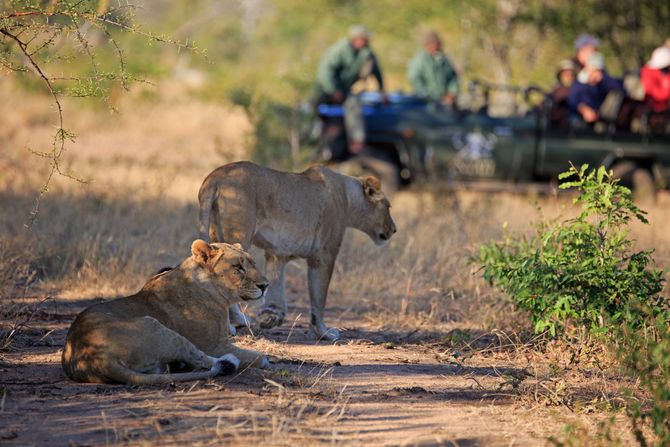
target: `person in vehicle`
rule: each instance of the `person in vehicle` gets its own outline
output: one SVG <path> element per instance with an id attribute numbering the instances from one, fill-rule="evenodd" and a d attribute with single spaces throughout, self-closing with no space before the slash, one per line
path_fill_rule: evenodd
<path id="1" fill-rule="evenodd" d="M 665 46 L 656 48 L 653 52 L 650 59 L 641 69 L 640 76 L 645 92 L 645 102 L 654 112 L 661 113 L 670 110 L 670 48 Z"/>
<path id="2" fill-rule="evenodd" d="M 408 68 L 408 77 L 413 89 L 417 94 L 437 103 L 442 103 L 449 106 L 455 105 L 459 89 L 459 81 L 457 73 L 442 49 L 441 37 L 434 31 L 427 31 L 422 37 L 423 48 L 418 51 L 412 59 Z"/>
<path id="3" fill-rule="evenodd" d="M 577 75 L 577 81 L 572 84 L 568 98 L 568 105 L 572 114 L 580 117 L 585 123 L 593 123 L 599 120 L 600 116 L 600 108 L 608 94 L 612 91 L 616 91 L 623 92 L 623 83 L 621 79 L 612 77 L 605 71 L 605 63 L 603 55 L 599 52 L 595 52 L 589 56 L 584 67 Z"/>
<path id="4" fill-rule="evenodd" d="M 376 80 L 383 100 L 386 101 L 382 72 L 375 54 L 369 45 L 371 34 L 367 27 L 360 25 L 352 25 L 348 31 L 348 37 L 340 40 L 329 48 L 318 66 L 315 99 L 315 103 L 344 104 L 344 111 L 345 125 L 349 141 L 349 150 L 354 153 L 359 153 L 365 148 L 365 130 L 360 102 L 354 97 L 350 96 L 352 87 L 357 81 L 367 79 L 371 74 Z"/>
<path id="5" fill-rule="evenodd" d="M 564 60 L 560 62 L 556 75 L 557 81 L 550 94 L 550 97 L 552 101 L 552 105 L 550 117 L 552 127 L 567 127 L 569 120 L 569 115 L 568 98 L 572 84 L 574 83 L 576 74 L 575 71 L 576 66 L 572 60 Z"/>
<path id="6" fill-rule="evenodd" d="M 593 53 L 597 52 L 600 46 L 600 41 L 592 35 L 586 34 L 580 34 L 575 40 L 576 55 L 573 59 L 577 72 L 584 68 L 589 58 Z"/>

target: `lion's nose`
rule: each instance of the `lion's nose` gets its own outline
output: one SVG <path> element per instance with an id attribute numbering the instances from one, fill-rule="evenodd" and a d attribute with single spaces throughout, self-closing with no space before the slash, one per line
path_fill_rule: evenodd
<path id="1" fill-rule="evenodd" d="M 268 286 L 268 284 L 266 283 L 259 283 L 261 284 L 257 284 L 257 286 L 261 291 L 263 293 L 267 290 Z"/>

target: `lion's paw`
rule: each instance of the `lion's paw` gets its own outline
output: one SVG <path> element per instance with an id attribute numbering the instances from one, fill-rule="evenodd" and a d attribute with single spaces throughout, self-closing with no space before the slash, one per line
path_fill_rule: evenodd
<path id="1" fill-rule="evenodd" d="M 324 330 L 319 330 L 315 327 L 311 327 L 313 332 L 319 340 L 331 341 L 335 341 L 340 340 L 341 336 L 339 330 L 335 328 L 329 328 L 325 327 Z"/>
<path id="2" fill-rule="evenodd" d="M 263 356 L 256 360 L 257 366 L 258 368 L 262 369 L 266 369 L 270 367 L 270 364 L 268 358 L 265 356 Z"/>
<path id="3" fill-rule="evenodd" d="M 339 330 L 334 328 L 328 328 L 326 332 L 322 335 L 322 338 L 331 341 L 336 341 L 340 339 L 341 337 Z"/>
<path id="4" fill-rule="evenodd" d="M 283 313 L 273 308 L 264 308 L 261 312 L 258 318 L 260 327 L 264 329 L 268 329 L 279 326 L 283 323 L 284 315 Z"/>
<path id="5" fill-rule="evenodd" d="M 240 365 L 240 361 L 235 355 L 231 354 L 227 354 L 223 356 L 218 358 L 217 358 L 215 366 L 219 368 L 218 375 L 229 375 L 233 373 L 238 369 Z"/>

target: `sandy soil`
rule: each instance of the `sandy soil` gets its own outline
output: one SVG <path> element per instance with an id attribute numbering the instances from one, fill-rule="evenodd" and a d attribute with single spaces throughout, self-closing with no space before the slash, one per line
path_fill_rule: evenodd
<path id="1" fill-rule="evenodd" d="M 353 315 L 342 321 L 345 340 L 334 344 L 315 341 L 307 330 L 306 309 L 296 308 L 283 327 L 260 334 L 237 336 L 239 343 L 271 354 L 271 370 L 253 370 L 205 382 L 194 382 L 158 387 L 136 387 L 72 383 L 64 375 L 60 366 L 60 356 L 68 325 L 79 311 L 96 300 L 84 299 L 52 299 L 42 304 L 12 346 L 12 350 L 0 357 L 0 445 L 87 445 L 116 444 L 207 445 L 263 443 L 274 445 L 429 445 L 480 446 L 545 445 L 547 436 L 558 433 L 563 425 L 580 417 L 566 406 L 529 403 L 508 386 L 510 379 L 530 377 L 529 364 L 503 352 L 483 351 L 460 362 L 445 354 L 446 332 L 371 330 L 362 318 Z M 330 318 L 343 311 L 335 307 L 330 310 Z"/>

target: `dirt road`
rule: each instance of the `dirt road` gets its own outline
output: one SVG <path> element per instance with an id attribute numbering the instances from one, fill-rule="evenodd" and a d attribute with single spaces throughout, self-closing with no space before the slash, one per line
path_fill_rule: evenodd
<path id="1" fill-rule="evenodd" d="M 272 365 L 268 371 L 251 371 L 206 382 L 196 382 L 158 387 L 137 387 L 77 384 L 65 378 L 60 367 L 60 355 L 67 328 L 75 314 L 92 301 L 54 299 L 43 304 L 0 362 L 0 445 L 96 445 L 107 444 L 240 445 L 260 442 L 273 445 L 431 445 L 476 446 L 544 445 L 547 436 L 558 433 L 562 425 L 578 417 L 563 405 L 545 406 L 523 400 L 509 384 L 529 376 L 528 365 L 504 352 L 483 351 L 460 362 L 444 342 L 454 337 L 447 332 L 412 330 L 371 330 L 362 318 L 352 317 L 343 322 L 345 340 L 335 344 L 316 342 L 307 331 L 305 309 L 297 309 L 283 327 L 255 337 L 248 334 L 238 337 L 239 344 L 270 353 Z"/>

